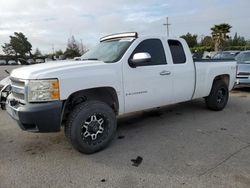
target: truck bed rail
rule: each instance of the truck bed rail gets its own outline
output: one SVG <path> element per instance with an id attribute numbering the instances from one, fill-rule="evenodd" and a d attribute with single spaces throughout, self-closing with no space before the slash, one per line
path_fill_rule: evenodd
<path id="1" fill-rule="evenodd" d="M 196 62 L 230 62 L 235 61 L 237 60 L 231 59 L 198 59 L 194 58 L 193 61 Z"/>

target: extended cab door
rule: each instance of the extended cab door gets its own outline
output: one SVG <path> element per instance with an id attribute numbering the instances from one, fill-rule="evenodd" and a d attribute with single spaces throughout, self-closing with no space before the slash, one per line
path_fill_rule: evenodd
<path id="1" fill-rule="evenodd" d="M 173 95 L 172 102 L 174 103 L 187 101 L 191 99 L 194 92 L 195 86 L 195 69 L 192 57 L 188 46 L 184 40 L 182 39 L 177 40 L 169 39 L 167 43 L 169 47 L 172 58 L 169 58 L 172 60 L 172 64 L 173 88 Z"/>
<path id="2" fill-rule="evenodd" d="M 151 61 L 144 64 L 135 68 L 131 67 L 128 62 L 123 62 L 123 73 L 125 104 L 125 112 L 130 112 L 162 106 L 171 103 L 171 99 L 173 88 L 173 82 L 171 73 L 172 69 L 168 64 L 166 57 L 164 48 L 161 40 L 156 38 L 157 39 L 146 39 L 140 42 L 135 48 L 128 59 L 128 61 L 137 53 L 141 53 L 145 52 L 151 54 Z"/>

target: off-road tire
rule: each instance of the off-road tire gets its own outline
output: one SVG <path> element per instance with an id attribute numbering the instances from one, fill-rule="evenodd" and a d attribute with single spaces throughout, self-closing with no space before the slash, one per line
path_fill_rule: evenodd
<path id="1" fill-rule="evenodd" d="M 228 86 L 227 85 L 224 81 L 220 80 L 218 80 L 214 82 L 210 93 L 208 97 L 205 98 L 205 101 L 208 109 L 212 110 L 217 111 L 223 110 L 227 104 L 229 96 Z"/>
<path id="2" fill-rule="evenodd" d="M 91 154 L 99 151 L 105 148 L 111 142 L 115 135 L 117 124 L 116 120 L 116 116 L 114 112 L 111 107 L 104 103 L 99 101 L 87 101 L 83 103 L 76 106 L 69 116 L 66 122 L 65 127 L 65 135 L 71 143 L 75 149 L 82 153 Z M 93 115 L 100 116 L 104 119 L 103 125 L 104 126 L 103 134 L 98 134 L 96 140 L 92 140 L 91 136 L 87 137 L 83 136 L 83 125 L 87 120 L 93 116 Z M 86 133 L 87 128 L 84 132 Z"/>

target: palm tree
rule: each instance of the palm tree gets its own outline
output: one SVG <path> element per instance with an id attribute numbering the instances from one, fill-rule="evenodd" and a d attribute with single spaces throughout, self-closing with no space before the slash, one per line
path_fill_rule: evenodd
<path id="1" fill-rule="evenodd" d="M 227 34 L 230 33 L 230 29 L 233 27 L 230 25 L 225 23 L 223 24 L 217 25 L 213 25 L 215 26 L 211 28 L 212 32 L 212 36 L 215 43 L 215 51 L 217 51 L 222 50 L 225 42 L 229 37 Z"/>

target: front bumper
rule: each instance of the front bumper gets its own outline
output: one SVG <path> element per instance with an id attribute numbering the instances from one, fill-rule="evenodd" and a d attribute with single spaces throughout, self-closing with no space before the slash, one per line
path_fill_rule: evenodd
<path id="1" fill-rule="evenodd" d="M 250 78 L 246 79 L 243 79 L 237 78 L 236 81 L 234 88 L 239 88 L 250 87 Z"/>
<path id="2" fill-rule="evenodd" d="M 63 102 L 61 101 L 52 102 L 44 103 L 38 103 L 34 104 L 30 103 L 24 105 L 8 97 L 7 101 L 6 102 L 6 109 L 9 115 L 15 120 L 16 120 L 19 126 L 22 130 L 33 132 L 40 132 L 44 133 L 49 132 L 56 132 L 60 131 L 61 123 L 61 114 L 63 106 Z"/>

